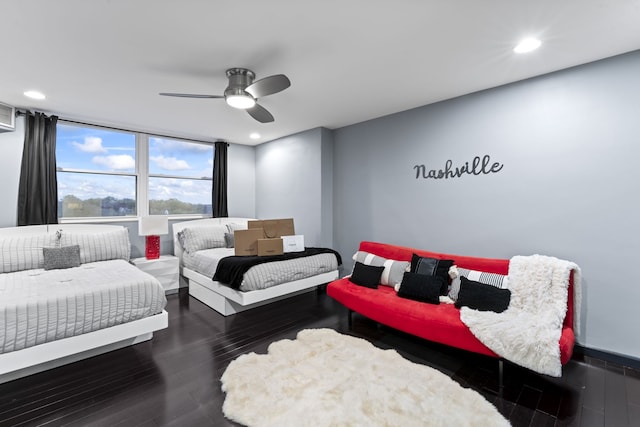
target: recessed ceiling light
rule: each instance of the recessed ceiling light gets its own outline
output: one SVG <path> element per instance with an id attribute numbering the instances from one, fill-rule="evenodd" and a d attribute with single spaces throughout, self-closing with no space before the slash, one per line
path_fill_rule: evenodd
<path id="1" fill-rule="evenodd" d="M 251 139 L 256 139 L 260 138 L 260 134 L 253 132 L 255 133 L 251 133 L 250 136 Z"/>
<path id="2" fill-rule="evenodd" d="M 33 99 L 41 100 L 45 99 L 45 95 L 43 93 L 36 91 L 30 90 L 32 91 L 25 91 L 24 94 L 26 96 Z"/>
<path id="3" fill-rule="evenodd" d="M 521 40 L 517 46 L 513 50 L 517 53 L 525 53 L 530 52 L 536 49 L 541 46 L 541 41 L 537 39 L 533 38 L 526 38 Z"/>

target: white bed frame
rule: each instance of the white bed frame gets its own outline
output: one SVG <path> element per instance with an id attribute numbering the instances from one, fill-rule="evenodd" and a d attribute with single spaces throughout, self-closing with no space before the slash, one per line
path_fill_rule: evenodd
<path id="1" fill-rule="evenodd" d="M 308 278 L 285 283 L 265 289 L 245 292 L 233 289 L 199 273 L 183 266 L 182 258 L 183 252 L 177 236 L 178 232 L 187 227 L 194 227 L 218 224 L 237 223 L 245 224 L 251 218 L 208 218 L 204 219 L 182 222 L 173 224 L 173 233 L 174 253 L 180 260 L 180 274 L 188 281 L 189 294 L 223 315 L 227 316 L 289 297 L 314 290 L 318 286 L 337 279 L 339 275 L 338 269 Z"/>
<path id="2" fill-rule="evenodd" d="M 71 337 L 45 343 L 0 355 L 0 384 L 16 379 L 128 346 L 149 340 L 153 337 L 153 332 L 168 327 L 168 313 L 164 311 L 159 314 L 130 322 Z M 22 235 L 61 230 L 88 232 L 102 232 L 124 227 L 119 226 L 86 224 L 57 224 L 53 225 L 29 226 L 6 228 L 0 228 L 0 237 Z"/>

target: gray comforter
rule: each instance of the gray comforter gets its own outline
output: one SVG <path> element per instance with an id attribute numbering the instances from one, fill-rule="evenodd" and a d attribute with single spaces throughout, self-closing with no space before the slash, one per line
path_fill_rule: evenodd
<path id="1" fill-rule="evenodd" d="M 44 343 L 85 333 L 136 320 L 162 312 L 166 304 L 164 290 L 156 279 L 123 260 L 111 260 L 84 264 L 74 268 L 54 270 L 36 269 L 0 274 L 0 353 L 5 353 Z"/>

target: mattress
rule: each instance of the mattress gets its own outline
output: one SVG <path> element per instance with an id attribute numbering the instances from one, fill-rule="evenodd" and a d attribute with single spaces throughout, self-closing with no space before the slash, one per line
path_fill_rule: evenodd
<path id="1" fill-rule="evenodd" d="M 289 260 L 271 262 L 257 265 L 250 268 L 245 274 L 239 291 L 250 291 L 264 289 L 281 284 L 303 279 L 338 269 L 338 262 L 335 255 L 330 253 L 324 253 L 307 257 Z M 183 266 L 210 278 L 214 276 L 219 260 L 225 257 L 234 255 L 234 248 L 216 248 L 202 250 L 189 254 L 185 252 L 183 256 Z"/>
<path id="2" fill-rule="evenodd" d="M 36 269 L 0 274 L 0 353 L 5 353 L 56 340 L 86 333 L 161 313 L 167 303 L 163 288 L 155 278 L 123 260 L 110 260 L 89 263 L 73 268 L 52 270 Z"/>

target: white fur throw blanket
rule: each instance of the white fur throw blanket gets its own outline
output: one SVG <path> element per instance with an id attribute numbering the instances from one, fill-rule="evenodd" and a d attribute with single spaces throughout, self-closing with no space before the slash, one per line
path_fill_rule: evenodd
<path id="1" fill-rule="evenodd" d="M 568 289 L 570 274 L 573 269 L 574 301 L 574 331 L 579 331 L 580 299 L 580 269 L 576 264 L 549 256 L 533 255 L 531 256 L 515 256 L 510 260 L 509 271 L 509 288 L 511 292 L 510 306 L 503 312 L 478 311 L 465 307 L 461 307 L 461 319 L 479 340 L 498 355 L 514 363 L 543 374 L 558 377 L 562 375 L 559 344 L 561 332 L 567 309 Z"/>

